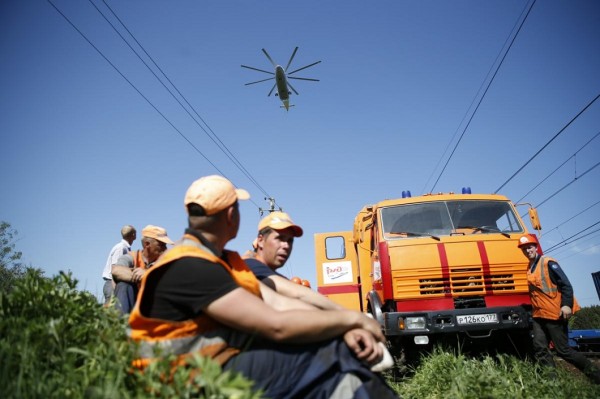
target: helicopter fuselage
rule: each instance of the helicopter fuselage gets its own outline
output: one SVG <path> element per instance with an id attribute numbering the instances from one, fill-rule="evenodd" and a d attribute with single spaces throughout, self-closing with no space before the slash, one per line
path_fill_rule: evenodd
<path id="1" fill-rule="evenodd" d="M 289 91 L 287 82 L 287 78 L 284 70 L 282 66 L 277 65 L 275 69 L 275 77 L 277 88 L 277 93 L 279 98 L 283 103 L 285 108 L 288 109 L 289 107 Z"/>

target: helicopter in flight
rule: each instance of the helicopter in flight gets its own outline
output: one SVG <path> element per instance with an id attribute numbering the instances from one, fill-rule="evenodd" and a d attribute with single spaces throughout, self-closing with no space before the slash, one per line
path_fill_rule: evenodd
<path id="1" fill-rule="evenodd" d="M 295 73 L 313 66 L 321 62 L 319 61 L 313 63 L 289 72 L 287 72 L 298 49 L 296 46 L 285 68 L 275 63 L 268 53 L 264 48 L 262 50 L 275 69 L 274 72 L 244 65 L 241 65 L 241 67 L 273 75 L 272 77 L 252 82 L 246 83 L 246 86 L 275 79 L 275 82 L 268 94 L 269 97 L 277 86 L 277 95 L 283 104 L 281 107 L 286 109 L 288 112 L 290 107 L 294 106 L 289 103 L 290 89 L 297 95 L 300 95 L 295 88 L 289 83 L 289 79 L 293 79 L 311 81 L 320 81 L 317 79 L 306 78 L 291 76 Z"/>

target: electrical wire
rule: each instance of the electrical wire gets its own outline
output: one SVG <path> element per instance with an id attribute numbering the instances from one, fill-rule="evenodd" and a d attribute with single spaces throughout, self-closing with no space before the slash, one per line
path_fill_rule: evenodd
<path id="1" fill-rule="evenodd" d="M 549 229 L 546 233 L 547 234 L 553 231 L 554 230 L 556 230 L 563 225 L 572 220 L 578 216 L 582 214 L 600 203 L 600 200 L 596 202 L 578 213 L 570 218 L 559 224 L 553 228 Z"/>
<path id="2" fill-rule="evenodd" d="M 581 230 L 575 234 L 554 245 L 551 247 L 544 250 L 544 253 L 548 253 L 553 251 L 561 247 L 565 246 L 574 242 L 590 235 L 599 231 L 600 231 L 600 228 L 596 229 L 582 236 L 578 237 L 577 236 L 597 225 L 600 224 L 600 221 L 597 222 Z"/>
<path id="3" fill-rule="evenodd" d="M 536 0 L 534 0 L 528 10 L 525 16 L 522 20 L 508 47 L 505 52 L 502 58 L 498 64 L 494 73 L 488 83 L 481 97 L 463 130 L 459 138 L 445 164 L 430 191 L 433 192 L 436 186 L 446 169 L 455 152 L 463 138 L 466 132 L 486 95 L 498 72 L 510 50 L 529 15 L 534 4 L 535 4 Z"/>
<path id="4" fill-rule="evenodd" d="M 548 175 L 528 192 L 522 197 L 518 200 L 515 202 L 519 203 L 526 197 L 530 194 L 542 184 L 570 160 L 573 158 L 584 148 L 592 141 L 600 135 L 600 131 L 596 135 L 583 145 L 580 149 L 575 152 L 568 158 L 559 166 L 552 172 Z"/>
<path id="5" fill-rule="evenodd" d="M 190 146 L 221 174 L 226 177 L 226 174 L 222 171 L 201 151 L 191 142 L 189 138 L 178 129 L 155 105 L 131 82 L 119 69 L 115 64 L 111 62 L 105 54 L 95 45 L 93 43 L 51 0 L 46 0 L 67 22 L 72 27 L 83 37 L 86 42 L 92 46 L 100 55 L 143 99 L 167 122 Z M 255 203 L 251 198 L 250 201 L 259 209 L 260 209 L 259 205 Z"/>
<path id="6" fill-rule="evenodd" d="M 167 75 L 145 48 L 137 39 L 121 19 L 105 0 L 102 1 L 115 18 L 140 48 L 152 62 L 155 66 L 188 106 L 203 123 L 206 127 L 206 130 L 179 100 L 173 93 L 155 73 L 152 69 L 142 58 L 139 54 L 121 34 L 116 27 L 112 24 L 101 10 L 94 4 L 92 0 L 88 0 L 103 17 L 106 21 L 135 54 L 155 77 L 194 121 L 215 144 L 238 168 L 266 197 L 271 197 L 266 191 L 235 156 L 212 129 Z"/>
<path id="7" fill-rule="evenodd" d="M 549 200 L 572 184 L 576 181 L 580 179 L 588 173 L 600 165 L 600 161 L 593 166 L 587 170 L 578 177 L 576 177 L 571 181 L 552 194 L 540 203 L 537 207 L 539 208 Z"/>
<path id="8" fill-rule="evenodd" d="M 600 99 L 600 94 L 599 94 L 591 101 L 576 115 L 557 133 L 541 148 L 523 165 L 506 181 L 497 189 L 493 192 L 496 194 L 530 163 L 534 159 L 553 141 L 561 134 L 565 131 L 568 126 L 573 122 L 593 104 L 599 97 Z"/>

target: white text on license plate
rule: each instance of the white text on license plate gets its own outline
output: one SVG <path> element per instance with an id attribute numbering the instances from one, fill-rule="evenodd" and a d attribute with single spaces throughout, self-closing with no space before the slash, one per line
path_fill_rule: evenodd
<path id="1" fill-rule="evenodd" d="M 483 314 L 465 315 L 461 315 L 457 316 L 457 320 L 458 324 L 477 324 L 494 323 L 498 322 L 497 314 L 493 313 L 491 314 Z"/>

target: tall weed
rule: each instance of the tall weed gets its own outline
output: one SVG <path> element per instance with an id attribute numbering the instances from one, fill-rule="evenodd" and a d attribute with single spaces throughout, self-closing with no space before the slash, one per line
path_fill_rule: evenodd
<path id="1" fill-rule="evenodd" d="M 0 292 L 0 398 L 136 398 L 163 397 L 258 398 L 261 394 L 252 392 L 252 383 L 237 375 L 222 372 L 220 366 L 211 360 L 198 357 L 190 359 L 189 367 L 180 367 L 172 374 L 172 378 L 167 384 L 163 378 L 170 373 L 171 364 L 168 359 L 155 363 L 144 372 L 131 370 L 130 364 L 135 355 L 136 348 L 126 337 L 126 321 L 112 308 L 103 308 L 91 293 L 76 291 L 77 281 L 69 274 L 62 273 L 52 278 L 45 278 L 32 270 L 16 282 L 10 293 Z"/>

